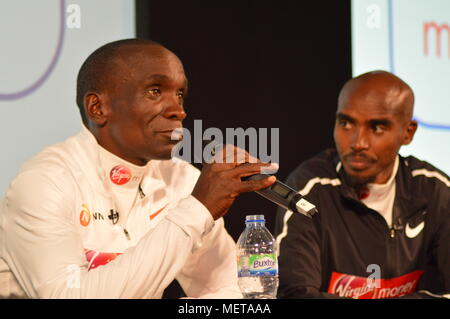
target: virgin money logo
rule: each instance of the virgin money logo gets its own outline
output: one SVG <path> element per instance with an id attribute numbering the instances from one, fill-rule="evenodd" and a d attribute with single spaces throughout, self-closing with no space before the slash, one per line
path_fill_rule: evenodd
<path id="1" fill-rule="evenodd" d="M 372 285 L 369 278 L 362 277 L 334 272 L 333 271 L 328 290 L 328 293 L 334 294 L 343 297 L 358 299 L 372 299 L 391 298 L 403 296 L 414 292 L 423 273 L 423 271 L 416 271 L 399 277 L 388 279 L 379 279 L 379 285 Z"/>
<path id="2" fill-rule="evenodd" d="M 374 288 L 367 284 L 367 279 L 363 277 L 359 277 L 351 275 L 341 274 L 335 281 L 334 286 L 328 291 L 341 297 L 348 297 L 356 299 L 373 299 L 375 288 Z M 330 285 L 331 288 L 331 282 Z"/>
<path id="3" fill-rule="evenodd" d="M 113 183 L 117 185 L 123 185 L 125 184 L 131 179 L 132 175 L 131 171 L 126 166 L 120 165 L 116 165 L 118 166 L 113 167 L 110 172 L 110 178 Z"/>

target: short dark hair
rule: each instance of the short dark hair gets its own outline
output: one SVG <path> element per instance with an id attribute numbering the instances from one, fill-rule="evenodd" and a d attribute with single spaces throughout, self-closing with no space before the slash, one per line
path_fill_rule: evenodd
<path id="1" fill-rule="evenodd" d="M 125 46 L 136 45 L 156 45 L 163 46 L 153 40 L 134 38 L 130 39 L 124 39 L 108 43 L 102 46 L 89 55 L 82 65 L 78 73 L 77 79 L 76 100 L 81 116 L 83 122 L 87 127 L 88 123 L 88 119 L 84 109 L 84 97 L 88 92 L 101 90 L 103 85 L 102 81 L 108 73 L 112 70 L 111 63 L 118 55 L 118 50 Z"/>

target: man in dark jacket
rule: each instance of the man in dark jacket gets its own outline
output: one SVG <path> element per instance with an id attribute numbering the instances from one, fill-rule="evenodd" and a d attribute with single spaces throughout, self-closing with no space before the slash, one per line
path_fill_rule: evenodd
<path id="1" fill-rule="evenodd" d="M 312 219 L 285 210 L 277 214 L 276 235 L 279 249 L 280 284 L 278 294 L 280 298 L 392 298 L 396 297 L 413 298 L 443 297 L 450 292 L 450 184 L 449 177 L 431 165 L 411 156 L 404 158 L 398 154 L 400 147 L 411 143 L 418 124 L 412 119 L 414 98 L 411 88 L 397 76 L 383 71 L 373 71 L 352 79 L 345 84 L 339 96 L 334 133 L 336 150 L 327 150 L 303 163 L 289 175 L 287 182 L 317 206 L 319 212 Z"/>

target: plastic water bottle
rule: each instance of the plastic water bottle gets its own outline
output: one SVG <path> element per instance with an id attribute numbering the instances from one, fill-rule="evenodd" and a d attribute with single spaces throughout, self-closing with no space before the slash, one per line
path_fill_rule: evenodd
<path id="1" fill-rule="evenodd" d="M 278 265 L 275 239 L 265 226 L 265 220 L 264 215 L 248 215 L 245 222 L 246 228 L 240 236 L 237 245 L 238 279 L 238 284 L 245 299 L 275 299 L 278 287 Z"/>

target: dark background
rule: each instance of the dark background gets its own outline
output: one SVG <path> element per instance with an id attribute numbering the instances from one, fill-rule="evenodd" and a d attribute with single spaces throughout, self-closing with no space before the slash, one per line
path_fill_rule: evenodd
<path id="1" fill-rule="evenodd" d="M 183 125 L 193 132 L 193 120 L 202 119 L 203 130 L 209 127 L 217 127 L 225 133 L 225 128 L 280 128 L 280 169 L 277 176 L 282 181 L 303 161 L 334 145 L 332 133 L 338 93 L 342 86 L 351 76 L 351 49 L 350 0 L 320 1 L 266 1 L 262 0 L 164 1 L 136 0 L 137 36 L 154 40 L 169 48 L 182 60 L 189 82 L 189 93 L 185 105 L 188 116 Z M 244 228 L 245 214 L 265 214 L 268 229 L 273 233 L 276 209 L 275 205 L 252 192 L 239 197 L 225 218 L 226 227 L 236 241 Z M 173 284 L 166 292 L 165 297 L 173 298 L 180 294 Z"/>

